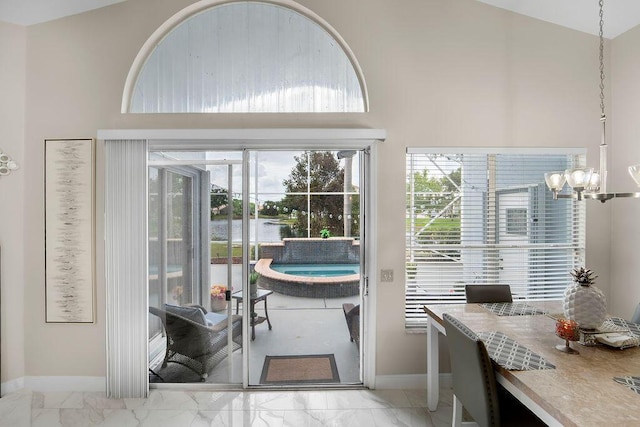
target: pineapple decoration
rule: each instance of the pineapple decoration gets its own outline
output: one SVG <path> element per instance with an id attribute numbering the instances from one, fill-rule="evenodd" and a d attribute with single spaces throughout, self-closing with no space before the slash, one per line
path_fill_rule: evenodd
<path id="1" fill-rule="evenodd" d="M 573 269 L 570 273 L 576 283 L 582 286 L 590 286 L 594 284 L 597 277 L 592 270 L 583 268 L 585 267 L 581 267 L 579 268 Z"/>
<path id="2" fill-rule="evenodd" d="M 566 318 L 576 321 L 582 329 L 595 329 L 601 326 L 606 318 L 606 299 L 602 291 L 594 285 L 596 277 L 592 270 L 581 267 L 572 270 L 570 274 L 575 282 L 565 290 L 563 306 L 564 314 Z"/>

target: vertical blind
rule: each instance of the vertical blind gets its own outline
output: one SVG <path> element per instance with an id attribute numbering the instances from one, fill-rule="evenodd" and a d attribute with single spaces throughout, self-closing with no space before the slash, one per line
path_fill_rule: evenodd
<path id="1" fill-rule="evenodd" d="M 584 166 L 585 152 L 576 150 L 492 149 L 409 149 L 406 157 L 406 293 L 405 316 L 407 327 L 423 327 L 426 320 L 422 307 L 426 304 L 465 302 L 464 285 L 469 284 L 510 284 L 514 300 L 535 300 L 558 299 L 571 281 L 569 271 L 584 262 L 585 244 L 585 204 L 572 199 L 555 200 L 543 181 L 545 172 Z"/>
<path id="2" fill-rule="evenodd" d="M 107 354 L 107 398 L 142 398 L 148 396 L 148 292 L 147 225 L 147 140 L 106 140 L 105 145 L 105 255 Z"/>

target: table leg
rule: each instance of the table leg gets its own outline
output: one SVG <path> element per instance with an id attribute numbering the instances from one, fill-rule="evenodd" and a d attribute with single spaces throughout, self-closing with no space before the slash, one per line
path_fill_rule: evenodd
<path id="1" fill-rule="evenodd" d="M 429 317 L 427 323 L 428 323 L 427 330 L 427 406 L 430 411 L 435 411 L 437 408 L 439 397 L 439 354 L 438 331 L 435 325 L 435 321 Z"/>
<path id="2" fill-rule="evenodd" d="M 239 306 L 240 300 L 238 299 L 236 299 L 236 315 L 240 314 L 239 313 Z"/>
<path id="3" fill-rule="evenodd" d="M 267 320 L 269 330 L 272 330 L 272 325 L 271 325 L 267 309 L 267 299 L 265 295 L 264 304 L 265 314 L 266 322 Z"/>

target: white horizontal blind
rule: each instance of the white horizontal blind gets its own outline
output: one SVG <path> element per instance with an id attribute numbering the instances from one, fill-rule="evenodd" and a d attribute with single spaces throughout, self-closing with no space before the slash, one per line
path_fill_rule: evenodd
<path id="1" fill-rule="evenodd" d="M 170 113 L 193 112 L 207 113 L 242 112 L 363 112 L 366 107 L 363 85 L 351 61 L 339 43 L 320 25 L 297 11 L 275 4 L 243 1 L 219 5 L 195 15 L 176 26 L 158 45 L 148 58 L 136 81 L 130 111 L 134 113 Z"/>
<path id="2" fill-rule="evenodd" d="M 406 168 L 406 323 L 408 327 L 423 326 L 426 318 L 422 307 L 426 304 L 465 302 L 464 284 L 509 284 L 515 300 L 535 300 L 558 299 L 571 281 L 569 270 L 583 263 L 585 244 L 585 203 L 569 199 L 554 200 L 544 181 L 544 172 L 576 167 L 584 163 L 584 155 L 569 151 L 563 153 L 556 150 L 550 154 L 528 150 L 461 150 L 457 151 L 428 152 L 408 149 Z"/>

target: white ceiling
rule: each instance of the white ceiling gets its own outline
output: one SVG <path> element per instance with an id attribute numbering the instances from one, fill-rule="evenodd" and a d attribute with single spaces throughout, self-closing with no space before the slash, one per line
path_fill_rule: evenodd
<path id="1" fill-rule="evenodd" d="M 598 0 L 478 0 L 478 1 L 542 20 L 580 31 L 597 35 L 599 31 L 599 7 Z M 640 24 L 640 0 L 604 0 L 604 9 L 603 13 L 604 23 L 604 37 L 611 39 Z"/>
<path id="2" fill-rule="evenodd" d="M 598 0 L 476 0 L 501 8 L 542 20 L 592 34 L 598 34 Z M 127 0 L 0 0 L 0 21 L 10 22 L 21 25 L 30 25 L 84 12 Z M 613 38 L 640 24 L 640 0 L 605 0 L 604 11 L 604 32 L 606 38 Z"/>
<path id="3" fill-rule="evenodd" d="M 57 19 L 63 17 L 77 14 L 102 7 L 121 2 L 127 0 L 0 0 L 0 21 L 8 22 L 21 25 L 31 25 Z"/>

